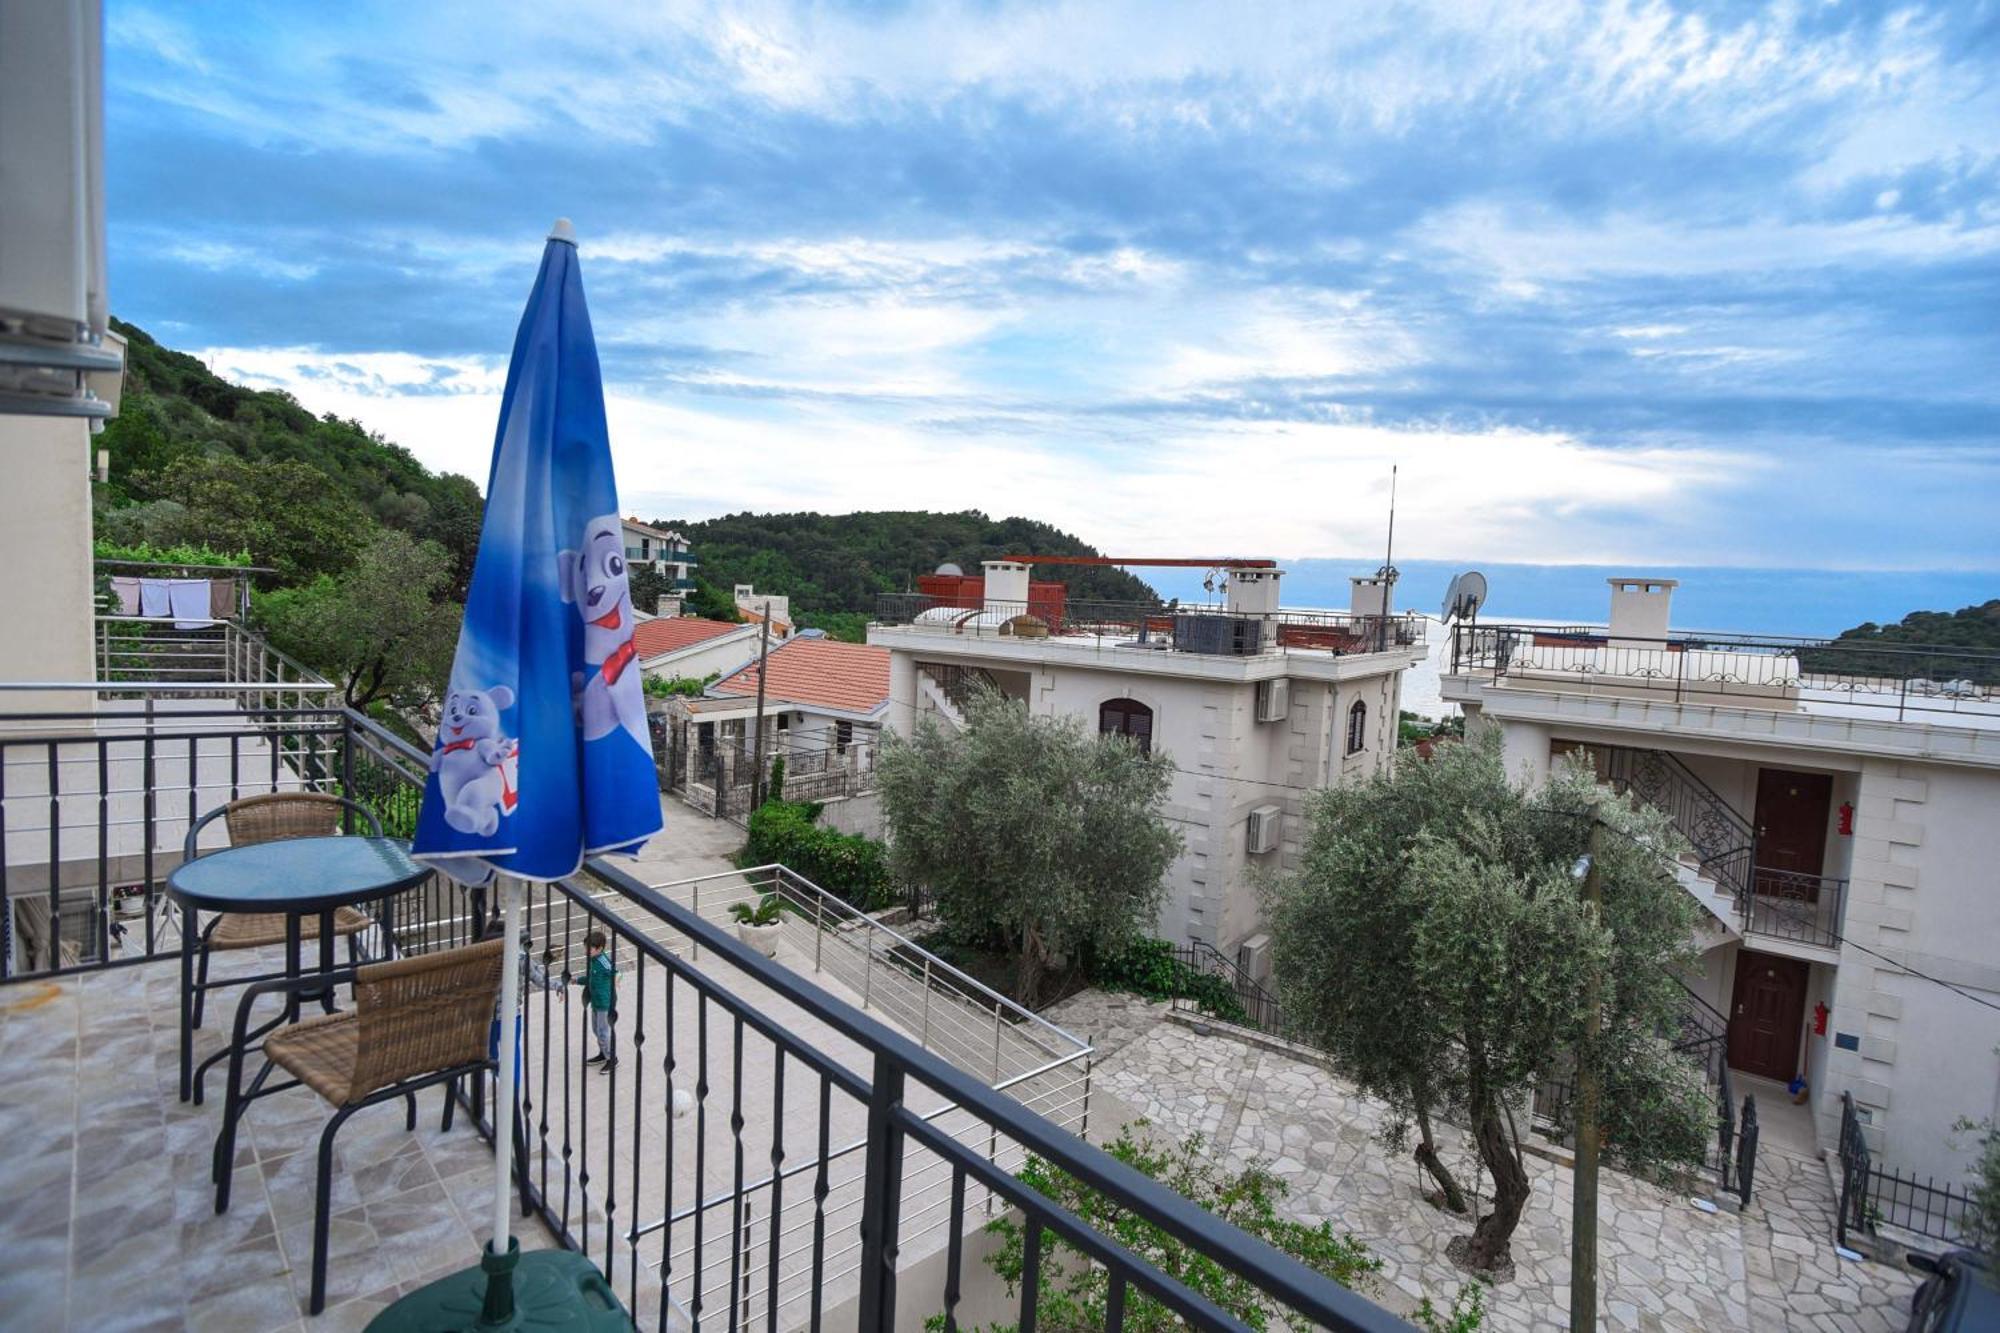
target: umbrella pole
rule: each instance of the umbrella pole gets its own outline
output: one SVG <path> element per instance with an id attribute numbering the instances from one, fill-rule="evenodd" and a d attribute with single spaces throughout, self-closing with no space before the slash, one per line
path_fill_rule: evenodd
<path id="1" fill-rule="evenodd" d="M 491 1326 L 511 1324 L 515 1311 L 513 1273 L 519 1259 L 518 1244 L 510 1240 L 512 1173 L 513 1123 L 516 1112 L 521 966 L 517 956 L 520 925 L 519 884 L 513 876 L 500 875 L 495 886 L 501 902 L 505 965 L 501 988 L 497 1081 L 498 1087 L 493 1120 L 495 1170 L 493 1239 L 481 1261 L 487 1280 L 480 1323 Z"/>

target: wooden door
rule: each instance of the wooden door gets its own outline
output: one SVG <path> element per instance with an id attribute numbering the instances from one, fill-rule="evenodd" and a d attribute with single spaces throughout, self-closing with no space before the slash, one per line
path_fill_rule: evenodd
<path id="1" fill-rule="evenodd" d="M 1822 871 L 1831 805 L 1832 775 L 1763 768 L 1759 772 L 1755 817 L 1756 831 L 1755 861 L 1759 895 L 1816 903 L 1819 877 Z"/>
<path id="2" fill-rule="evenodd" d="M 1804 961 L 1745 950 L 1738 954 L 1728 1038 L 1730 1067 L 1786 1083 L 1794 1076 L 1808 980 L 1808 966 Z"/>

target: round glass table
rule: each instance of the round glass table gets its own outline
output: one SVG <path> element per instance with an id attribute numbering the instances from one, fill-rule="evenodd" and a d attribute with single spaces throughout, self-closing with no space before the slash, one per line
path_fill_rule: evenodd
<path id="1" fill-rule="evenodd" d="M 434 870 L 410 857 L 408 844 L 400 839 L 348 835 L 285 839 L 217 850 L 180 865 L 167 878 L 166 893 L 182 909 L 181 1096 L 185 1102 L 195 1093 L 192 1054 L 192 1000 L 198 912 L 284 914 L 286 921 L 284 976 L 293 980 L 302 975 L 302 920 L 310 915 L 318 918 L 318 972 L 334 971 L 334 915 L 337 908 L 374 902 L 423 882 Z M 283 1021 L 297 1022 L 303 991 L 294 989 L 287 995 Z M 331 1008 L 332 988 L 328 987 L 316 997 Z"/>

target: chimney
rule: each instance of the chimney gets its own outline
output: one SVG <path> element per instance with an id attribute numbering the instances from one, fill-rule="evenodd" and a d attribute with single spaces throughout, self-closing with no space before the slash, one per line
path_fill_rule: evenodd
<path id="1" fill-rule="evenodd" d="M 682 615 L 683 597 L 677 594 L 661 595 L 657 600 L 655 614 L 662 618 L 676 618 Z"/>
<path id="2" fill-rule="evenodd" d="M 1232 615 L 1272 616 L 1279 609 L 1279 583 L 1282 572 L 1274 569 L 1256 569 L 1232 568 L 1226 571 L 1225 610 Z"/>
<path id="3" fill-rule="evenodd" d="M 1258 618 L 1260 624 L 1259 651 L 1270 651 L 1276 643 L 1281 571 L 1274 569 L 1254 569 L 1233 568 L 1226 570 L 1225 609 L 1229 615 Z"/>
<path id="4" fill-rule="evenodd" d="M 1355 616 L 1380 616 L 1387 613 L 1388 584 L 1386 579 L 1375 576 L 1359 576 L 1351 578 L 1350 613 Z"/>
<path id="5" fill-rule="evenodd" d="M 1633 576 L 1607 579 L 1612 591 L 1609 618 L 1609 646 L 1629 648 L 1657 648 L 1668 635 L 1670 602 L 1678 580 Z"/>
<path id="6" fill-rule="evenodd" d="M 984 609 L 990 613 L 998 613 L 1009 617 L 1026 614 L 1029 592 L 1029 565 L 1021 562 L 1002 560 L 983 561 L 984 581 Z"/>

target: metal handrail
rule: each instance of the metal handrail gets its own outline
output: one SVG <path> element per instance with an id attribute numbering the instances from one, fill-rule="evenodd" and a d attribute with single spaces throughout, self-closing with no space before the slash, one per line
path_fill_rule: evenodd
<path id="1" fill-rule="evenodd" d="M 1011 1000 L 946 961 L 935 957 L 914 940 L 780 863 L 767 863 L 735 871 L 719 872 L 648 886 L 664 894 L 718 880 L 733 880 L 768 873 L 808 892 L 812 900 L 846 914 L 850 922 L 866 922 L 866 927 L 929 959 L 928 966 L 965 990 L 977 994 L 989 1001 L 997 1012 L 1009 1012 L 1017 1016 L 1017 1025 L 1031 1023 L 1049 1031 L 1062 1044 L 1075 1048 L 1077 1055 L 1089 1051 L 1089 1044 L 1035 1012 Z M 748 896 L 757 896 L 770 891 L 752 886 Z"/>
<path id="2" fill-rule="evenodd" d="M 871 1140 L 883 1119 L 898 1120 L 897 1139 L 909 1128 L 900 1086 L 912 1077 L 1082 1184 L 1120 1201 L 1131 1213 L 1209 1256 L 1227 1256 L 1227 1267 L 1279 1301 L 1334 1329 L 1405 1330 L 1408 1326 L 1384 1310 L 1259 1239 L 1242 1232 L 1190 1200 L 990 1088 L 871 1016 L 842 1002 L 600 857 L 586 863 L 591 873 L 620 889 L 632 903 L 662 920 L 778 996 L 874 1054 L 877 1066 L 873 1083 L 837 1065 L 826 1075 L 871 1108 Z M 763 1035 L 779 1038 L 775 1023 L 736 998 L 687 961 L 642 938 L 634 942 Z M 989 1186 L 1009 1195 L 1047 1217 L 1061 1210 L 978 1156 L 919 1135 L 919 1140 Z M 864 1251 L 882 1252 L 884 1218 L 870 1211 L 876 1233 L 864 1240 Z M 870 1184 L 876 1180 L 876 1159 L 893 1155 L 886 1143 L 880 1153 L 870 1152 Z M 864 1257 L 863 1311 L 869 1311 L 869 1261 Z M 1211 1326 L 1237 1328 L 1238 1322 L 1217 1311 Z M 1127 1253 L 1118 1262 L 1134 1273 L 1143 1262 Z"/>

